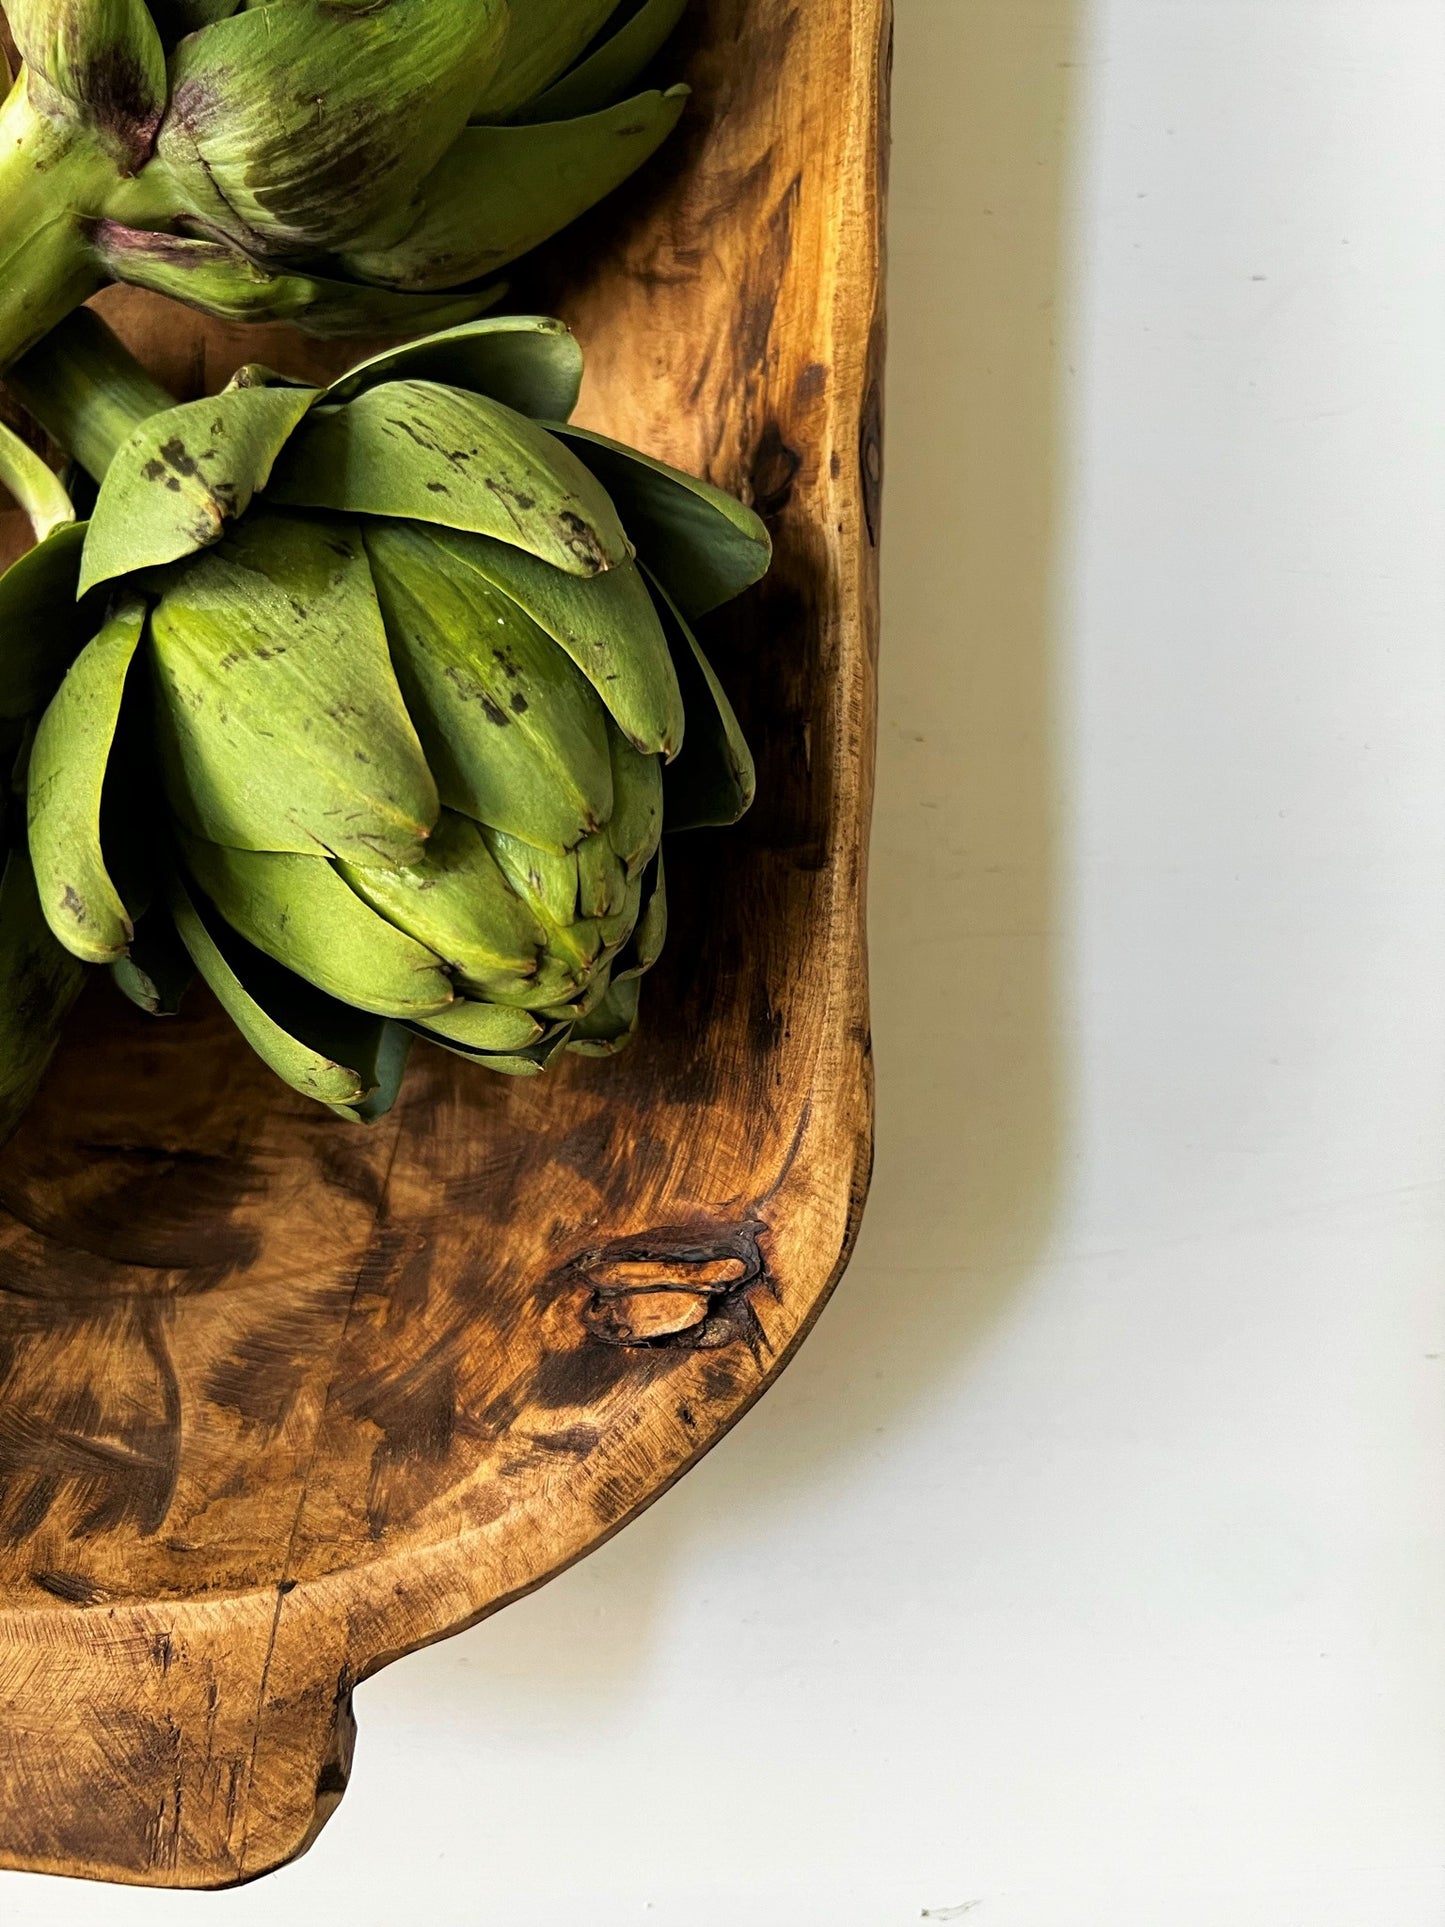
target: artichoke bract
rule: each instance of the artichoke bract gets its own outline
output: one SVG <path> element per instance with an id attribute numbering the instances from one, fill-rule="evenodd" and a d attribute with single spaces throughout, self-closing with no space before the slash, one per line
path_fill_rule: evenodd
<path id="1" fill-rule="evenodd" d="M 293 1086 L 357 1116 L 377 1115 L 393 1099 L 408 1037 L 416 1034 L 497 1070 L 530 1074 L 565 1049 L 602 1055 L 626 1042 L 637 1021 L 639 979 L 659 954 L 666 922 L 661 831 L 735 821 L 753 798 L 753 766 L 735 716 L 693 633 L 692 621 L 758 579 L 770 560 L 768 534 L 752 512 L 719 490 L 568 422 L 581 378 L 580 348 L 561 323 L 531 316 L 472 322 L 371 359 L 323 391 L 248 367 L 218 397 L 177 405 L 153 386 L 94 315 L 75 314 L 15 370 L 15 387 L 42 422 L 101 482 L 89 525 L 67 546 L 54 632 L 33 605 L 23 655 L 69 664 L 36 730 L 29 775 L 29 844 L 45 918 L 75 958 L 115 966 L 137 1002 L 166 1010 L 191 961 L 261 1055 Z"/>
<path id="2" fill-rule="evenodd" d="M 19 356 L 73 307 L 113 279 L 151 288 L 230 321 L 289 320 L 315 334 L 408 333 L 478 315 L 500 298 L 501 285 L 475 286 L 591 208 L 650 156 L 678 120 L 687 88 L 628 93 L 673 30 L 687 0 L 271 0 L 9 0 L 5 10 L 24 65 L 0 114 L 0 369 Z"/>
<path id="3" fill-rule="evenodd" d="M 30 744 L 36 720 L 56 687 L 66 654 L 82 642 L 85 619 L 75 607 L 54 610 L 54 600 L 73 579 L 82 541 L 68 496 L 49 466 L 7 426 L 0 424 L 0 480 L 30 520 L 38 545 L 0 579 L 0 631 L 11 645 L 0 689 L 0 957 L 0 1143 L 9 1138 L 37 1090 L 83 980 L 82 967 L 54 937 L 41 910 L 28 851 L 23 796 Z M 51 638 L 37 647 L 30 644 L 32 615 Z"/>

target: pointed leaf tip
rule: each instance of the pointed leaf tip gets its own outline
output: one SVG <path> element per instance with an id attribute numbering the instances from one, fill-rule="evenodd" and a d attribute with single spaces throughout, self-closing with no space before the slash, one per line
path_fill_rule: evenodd
<path id="1" fill-rule="evenodd" d="M 233 388 L 217 396 L 176 406 L 145 420 L 118 452 L 105 475 L 86 537 L 79 593 L 126 573 L 171 562 L 213 545 L 269 479 L 275 459 L 318 397 L 317 389 L 286 387 Z"/>

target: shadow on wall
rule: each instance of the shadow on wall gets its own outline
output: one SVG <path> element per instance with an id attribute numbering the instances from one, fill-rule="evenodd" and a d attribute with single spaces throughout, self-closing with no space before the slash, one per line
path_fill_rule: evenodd
<path id="1" fill-rule="evenodd" d="M 1062 457 L 1061 391 L 1075 0 L 897 0 L 881 725 L 871 890 L 872 970 L 879 1085 L 877 1170 L 857 1255 L 831 1307 L 777 1389 L 679 1490 L 581 1568 L 462 1638 L 418 1655 L 363 1691 L 409 1717 L 464 1696 L 482 1725 L 499 1696 L 574 1719 L 634 1682 L 684 1548 L 765 1504 L 805 1510 L 869 1440 L 956 1377 L 1012 1295 L 1025 1289 L 1052 1222 L 1064 1118 L 1057 1022 L 1057 776 L 1054 745 L 1055 605 Z"/>

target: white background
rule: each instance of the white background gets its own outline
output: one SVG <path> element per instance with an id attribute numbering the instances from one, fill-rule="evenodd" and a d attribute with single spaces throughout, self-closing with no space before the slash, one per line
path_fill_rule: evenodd
<path id="1" fill-rule="evenodd" d="M 1445 568 L 1445 6 L 1415 0 L 898 0 L 886 610 L 873 924 L 880 1099 L 878 1175 L 856 1262 L 819 1329 L 779 1387 L 692 1478 L 590 1562 L 496 1620 L 365 1685 L 353 1789 L 307 1861 L 236 1894 L 170 1897 L 0 1876 L 2 1927 L 413 1927 L 901 1927 L 929 1912 L 977 1927 L 1440 1927 L 1445 1917 L 1445 1220 Z"/>

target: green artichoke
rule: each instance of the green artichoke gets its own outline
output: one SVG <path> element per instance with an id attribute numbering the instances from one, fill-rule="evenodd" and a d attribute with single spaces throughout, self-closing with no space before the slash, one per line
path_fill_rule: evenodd
<path id="1" fill-rule="evenodd" d="M 289 320 L 316 334 L 413 332 L 482 313 L 503 290 L 473 286 L 559 230 L 613 189 L 653 152 L 679 118 L 686 88 L 624 96 L 675 26 L 686 0 L 244 0 L 8 0 L 8 19 L 25 65 L 0 114 L 0 369 L 20 355 L 73 307 L 113 279 L 154 289 L 226 320 Z"/>
<path id="2" fill-rule="evenodd" d="M 567 422 L 581 382 L 581 351 L 561 323 L 528 317 L 472 322 L 369 360 L 323 392 L 251 367 L 216 398 L 174 406 L 88 311 L 72 317 L 14 371 L 20 396 L 101 483 L 79 550 L 71 537 L 53 631 L 44 610 L 11 604 L 0 578 L 0 621 L 27 638 L 12 657 L 70 664 L 37 729 L 29 769 L 29 843 L 45 916 L 63 946 L 85 962 L 119 964 L 125 988 L 148 1008 L 171 1007 L 182 948 L 262 1056 L 294 1087 L 359 1116 L 381 1110 L 394 1094 L 408 1033 L 503 1071 L 536 1072 L 564 1048 L 601 1054 L 625 1042 L 636 1022 L 639 978 L 656 957 L 665 925 L 661 829 L 733 822 L 752 800 L 752 762 L 732 711 L 688 624 L 762 575 L 770 546 L 758 518 L 728 495 Z M 147 858 L 163 842 L 171 851 L 162 876 Z"/>

